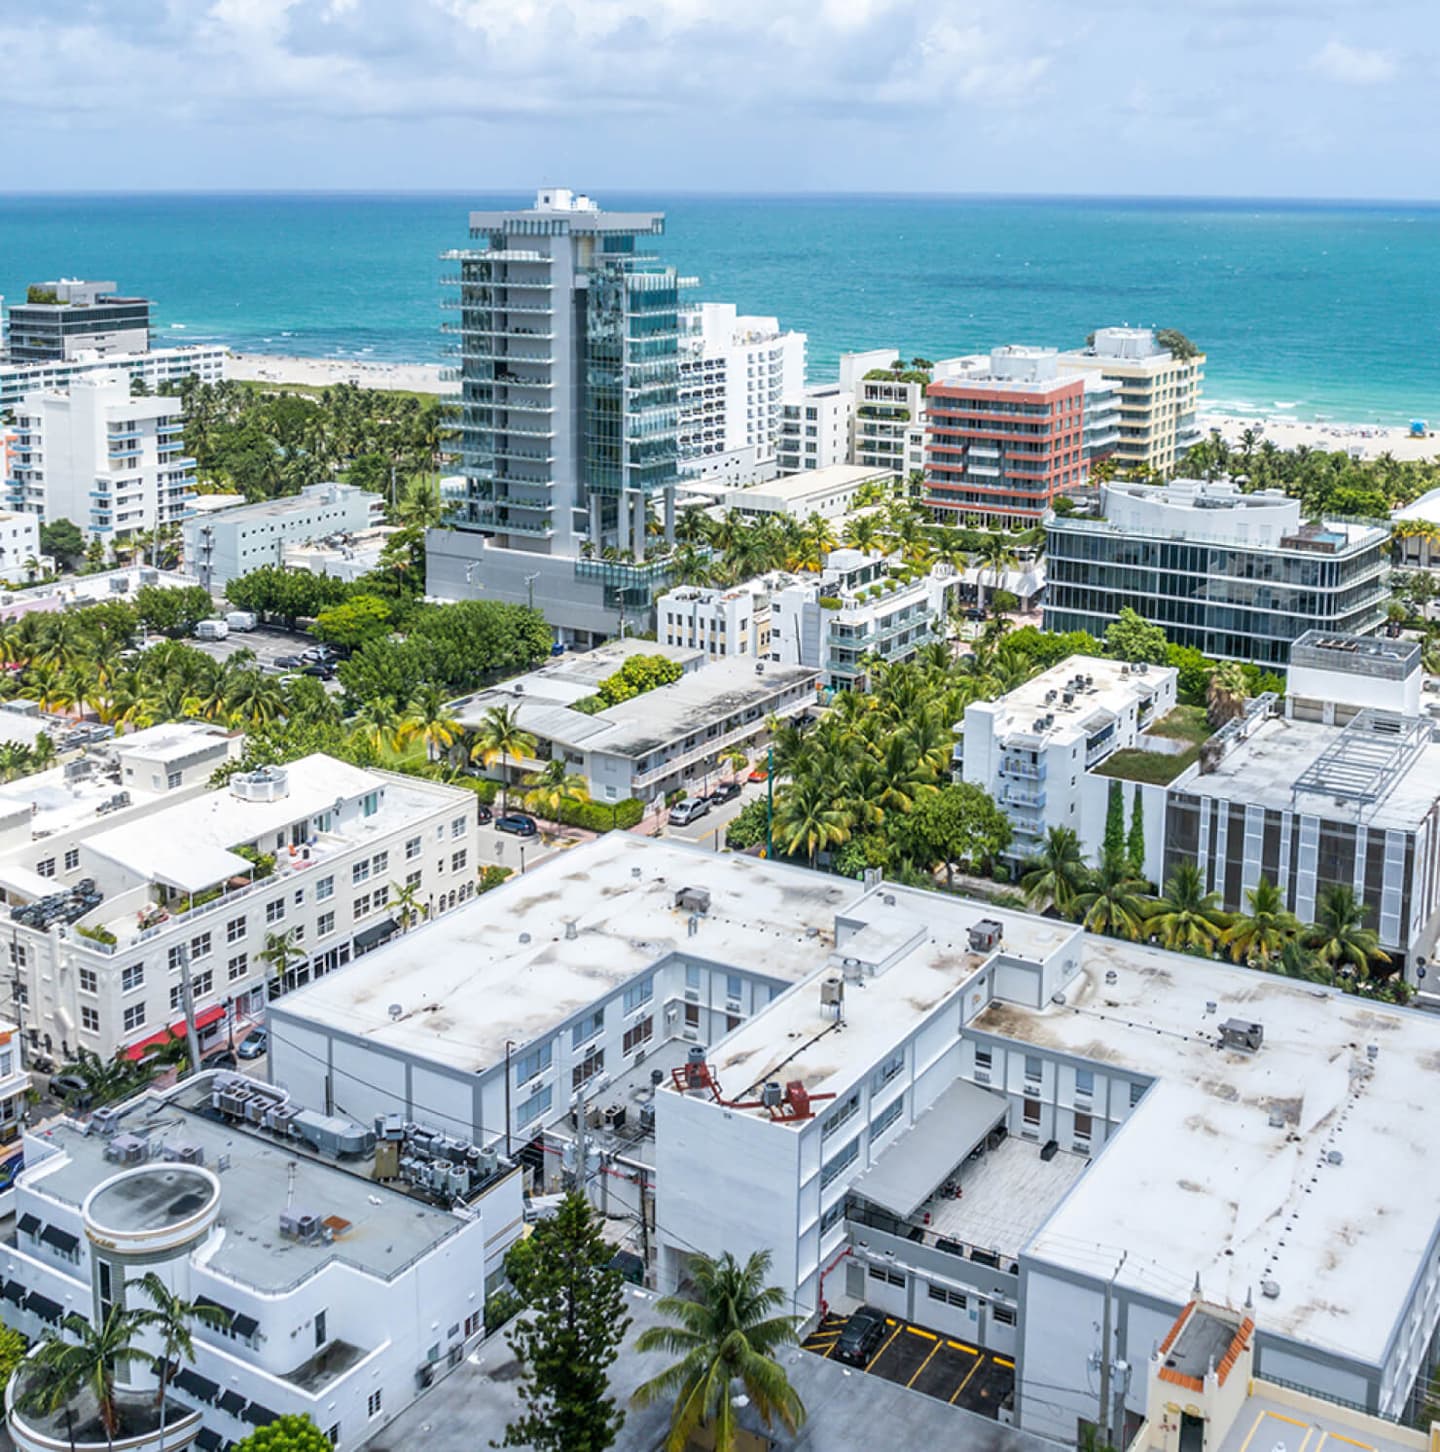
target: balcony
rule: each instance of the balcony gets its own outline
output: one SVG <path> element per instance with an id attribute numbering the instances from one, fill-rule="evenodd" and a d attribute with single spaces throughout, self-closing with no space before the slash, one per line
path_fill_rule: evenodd
<path id="1" fill-rule="evenodd" d="M 1026 780 L 1041 781 L 1046 780 L 1047 770 L 1045 762 L 1035 762 L 1015 757 L 1003 757 L 1001 763 L 1000 770 L 1002 775 L 1014 777 Z"/>

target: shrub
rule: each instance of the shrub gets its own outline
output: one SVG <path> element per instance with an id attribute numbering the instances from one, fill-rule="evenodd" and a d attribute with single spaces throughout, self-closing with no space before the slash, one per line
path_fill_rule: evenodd
<path id="1" fill-rule="evenodd" d="M 666 794 L 665 799 L 665 803 L 667 807 L 673 806 L 686 798 L 687 794 L 684 788 L 676 788 Z"/>
<path id="2" fill-rule="evenodd" d="M 728 824 L 726 832 L 726 846 L 735 850 L 744 850 L 764 842 L 767 834 L 767 801 L 762 798 L 747 804 Z"/>
<path id="3" fill-rule="evenodd" d="M 683 672 L 680 664 L 663 656 L 637 655 L 626 660 L 622 667 L 599 683 L 596 693 L 605 706 L 614 705 L 679 679 Z"/>
<path id="4" fill-rule="evenodd" d="M 513 869 L 507 867 L 495 865 L 486 865 L 481 868 L 477 883 L 477 893 L 482 894 L 492 890 L 500 885 L 512 875 Z"/>
<path id="5" fill-rule="evenodd" d="M 1013 592 L 1003 589 L 997 589 L 992 593 L 989 603 L 996 612 L 1005 613 L 1010 613 L 1018 610 L 1020 603 L 1019 597 Z"/>
<path id="6" fill-rule="evenodd" d="M 831 595 L 823 595 L 818 598 L 818 605 L 823 609 L 839 610 L 842 606 L 842 600 L 838 597 Z"/>
<path id="7" fill-rule="evenodd" d="M 109 946 L 114 946 L 117 941 L 115 934 L 103 926 L 97 926 L 91 927 L 77 924 L 76 932 L 81 936 L 96 942 Z"/>
<path id="8" fill-rule="evenodd" d="M 560 810 L 559 819 L 561 823 L 600 833 L 616 828 L 626 830 L 638 824 L 644 815 L 645 805 L 639 798 L 628 798 L 614 803 L 591 801 L 580 803 L 566 803 Z"/>

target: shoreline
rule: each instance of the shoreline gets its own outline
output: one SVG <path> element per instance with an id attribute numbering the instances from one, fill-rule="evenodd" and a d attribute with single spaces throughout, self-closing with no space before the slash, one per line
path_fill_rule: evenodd
<path id="1" fill-rule="evenodd" d="M 1201 412 L 1197 420 L 1207 438 L 1216 429 L 1230 446 L 1238 448 L 1247 427 L 1285 451 L 1303 447 L 1326 452 L 1345 452 L 1367 461 L 1388 452 L 1396 461 L 1422 461 L 1440 457 L 1440 438 L 1433 433 L 1415 439 L 1404 426 L 1336 422 L 1306 422 L 1280 416 Z M 225 364 L 225 377 L 244 381 L 324 388 L 347 382 L 368 388 L 436 395 L 443 393 L 439 364 L 369 362 L 351 358 L 311 358 L 281 354 L 231 353 Z"/>

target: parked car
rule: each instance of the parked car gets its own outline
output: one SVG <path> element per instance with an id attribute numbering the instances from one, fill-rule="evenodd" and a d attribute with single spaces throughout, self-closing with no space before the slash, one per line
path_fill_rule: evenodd
<path id="1" fill-rule="evenodd" d="M 327 661 L 310 661 L 301 667 L 301 674 L 327 681 L 334 679 L 336 674 L 334 666 Z"/>
<path id="2" fill-rule="evenodd" d="M 534 819 L 522 813 L 508 813 L 494 819 L 493 825 L 497 831 L 526 838 L 538 835 L 538 826 Z"/>
<path id="3" fill-rule="evenodd" d="M 711 792 L 708 799 L 711 805 L 716 806 L 722 805 L 740 796 L 742 788 L 737 781 L 723 782 Z"/>
<path id="4" fill-rule="evenodd" d="M 747 779 L 752 782 L 765 782 L 768 778 L 769 772 L 767 762 L 762 760 L 755 765 L 753 769 L 749 772 Z"/>
<path id="5" fill-rule="evenodd" d="M 300 659 L 304 662 L 308 663 L 312 662 L 325 663 L 334 659 L 334 652 L 329 646 L 321 645 L 308 648 L 301 652 Z"/>
<path id="6" fill-rule="evenodd" d="M 204 1058 L 201 1065 L 202 1070 L 238 1069 L 238 1064 L 236 1052 L 226 1049 Z"/>
<path id="7" fill-rule="evenodd" d="M 80 1109 L 88 1108 L 91 1101 L 91 1092 L 87 1081 L 79 1074 L 61 1073 L 51 1077 L 49 1084 L 49 1091 L 52 1096 L 72 1107 Z"/>
<path id="8" fill-rule="evenodd" d="M 853 1366 L 866 1367 L 884 1339 L 886 1321 L 884 1313 L 874 1306 L 865 1305 L 853 1313 L 839 1334 L 831 1358 Z"/>
<path id="9" fill-rule="evenodd" d="M 307 663 L 299 654 L 289 654 L 275 658 L 274 667 L 281 670 L 297 670 Z"/>
<path id="10" fill-rule="evenodd" d="M 239 1045 L 236 1052 L 240 1059 L 251 1060 L 258 1058 L 265 1054 L 268 1048 L 268 1032 L 265 1028 L 261 1027 L 253 1030 Z"/>
<path id="11" fill-rule="evenodd" d="M 488 806 L 482 803 L 477 805 L 477 823 L 483 825 L 492 822 L 494 815 L 493 810 Z"/>
<path id="12" fill-rule="evenodd" d="M 671 808 L 668 821 L 672 825 L 681 826 L 689 824 L 706 814 L 710 809 L 710 802 L 704 797 L 684 798 Z"/>
<path id="13" fill-rule="evenodd" d="M 976 622 L 984 621 L 987 617 L 987 613 L 985 609 L 981 607 L 971 607 L 965 611 L 965 619 Z"/>

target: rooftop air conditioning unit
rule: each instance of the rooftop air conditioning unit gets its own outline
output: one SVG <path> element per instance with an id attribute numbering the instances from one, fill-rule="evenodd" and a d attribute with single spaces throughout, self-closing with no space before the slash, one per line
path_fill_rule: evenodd
<path id="1" fill-rule="evenodd" d="M 1257 1052 L 1263 1042 L 1263 1027 L 1260 1023 L 1231 1018 L 1219 1024 L 1220 1043 L 1223 1048 L 1244 1052 Z"/>
<path id="2" fill-rule="evenodd" d="M 1003 923 L 992 919 L 981 919 L 970 927 L 968 934 L 969 947 L 972 952 L 990 952 L 999 945 L 1003 937 Z"/>
<path id="3" fill-rule="evenodd" d="M 678 891 L 675 898 L 675 907 L 689 912 L 700 913 L 707 913 L 711 904 L 711 894 L 707 888 L 687 887 Z"/>
<path id="4" fill-rule="evenodd" d="M 105 1159 L 112 1162 L 127 1165 L 144 1163 L 148 1156 L 146 1141 L 132 1134 L 118 1134 L 107 1144 L 104 1154 Z"/>

